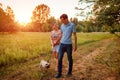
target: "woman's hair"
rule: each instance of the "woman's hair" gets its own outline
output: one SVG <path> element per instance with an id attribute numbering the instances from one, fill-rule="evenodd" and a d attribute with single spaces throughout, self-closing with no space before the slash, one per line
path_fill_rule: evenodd
<path id="1" fill-rule="evenodd" d="M 60 17 L 60 19 L 64 18 L 62 19 L 67 19 L 68 17 L 68 15 L 66 14 L 62 14 Z"/>
<path id="2" fill-rule="evenodd" d="M 58 26 L 58 23 L 56 22 L 52 25 L 57 26 Z"/>

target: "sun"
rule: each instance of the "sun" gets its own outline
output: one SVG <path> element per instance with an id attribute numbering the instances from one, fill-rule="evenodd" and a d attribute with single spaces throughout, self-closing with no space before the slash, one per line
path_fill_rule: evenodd
<path id="1" fill-rule="evenodd" d="M 18 12 L 20 13 L 16 13 L 15 15 L 15 19 L 18 23 L 22 24 L 26 24 L 30 22 L 31 22 L 30 14 L 28 13 L 23 13 L 25 14 Z"/>
<path id="2" fill-rule="evenodd" d="M 20 23 L 29 23 L 30 22 L 30 18 L 26 17 L 18 16 L 16 17 L 16 21 L 18 21 Z"/>

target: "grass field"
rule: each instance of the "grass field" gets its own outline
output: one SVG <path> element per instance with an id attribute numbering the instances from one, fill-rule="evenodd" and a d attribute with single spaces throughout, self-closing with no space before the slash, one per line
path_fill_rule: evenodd
<path id="1" fill-rule="evenodd" d="M 2 35 L 1 33 L 0 38 L 0 56 L 1 54 L 0 59 L 0 66 L 9 65 L 13 64 L 17 62 L 17 63 L 19 62 L 23 62 L 28 59 L 31 58 L 35 57 L 41 54 L 43 54 L 50 53 L 51 51 L 51 47 L 50 42 L 49 35 L 47 32 L 46 34 L 42 33 L 18 33 L 14 34 L 6 34 Z"/>
<path id="2" fill-rule="evenodd" d="M 0 33 L 0 80 L 54 80 L 52 78 L 55 73 L 54 70 L 55 63 L 51 50 L 50 37 L 49 33 L 27 32 L 21 32 L 13 34 L 4 33 Z M 75 67 L 74 74 L 75 74 L 80 77 L 78 77 L 74 76 L 70 78 L 67 79 L 63 77 L 61 80 L 65 79 L 66 80 L 99 80 L 106 80 L 108 79 L 103 79 L 106 77 L 116 79 L 120 76 L 120 67 L 120 50 L 119 48 L 120 46 L 118 45 L 120 40 L 118 37 L 112 34 L 106 33 L 77 33 L 78 49 L 76 53 L 75 54 L 77 55 L 73 55 L 73 58 L 77 67 Z M 46 71 L 39 68 L 39 63 L 41 59 L 45 59 L 49 61 L 50 61 L 53 66 L 50 67 L 49 71 Z M 90 64 L 84 64 L 77 65 L 78 61 L 79 63 L 83 62 L 84 63 L 88 60 L 83 58 L 87 57 L 86 56 L 90 55 L 90 53 L 94 54 L 98 54 L 94 52 L 94 51 L 101 53 L 101 54 L 92 57 L 96 57 L 94 59 L 90 58 L 87 59 L 89 59 L 88 62 Z M 98 68 L 99 69 L 103 68 L 104 66 L 103 72 L 104 76 L 101 74 L 96 75 L 98 74 L 95 72 L 100 72 L 96 69 Z M 80 66 L 84 66 L 84 67 L 81 71 L 77 70 Z M 64 64 L 67 64 L 67 61 L 65 57 L 64 60 Z M 99 52 L 99 48 L 102 51 L 100 52 Z M 93 64 L 97 65 L 95 66 L 91 65 Z M 111 73 L 109 76 L 108 73 Z M 105 73 L 104 71 L 105 69 L 106 71 Z M 118 35 L 120 36 L 119 32 Z M 105 48 L 105 49 L 103 48 L 104 46 Z M 68 66 L 66 65 L 65 65 L 66 67 Z M 85 72 L 84 70 L 85 68 Z"/>

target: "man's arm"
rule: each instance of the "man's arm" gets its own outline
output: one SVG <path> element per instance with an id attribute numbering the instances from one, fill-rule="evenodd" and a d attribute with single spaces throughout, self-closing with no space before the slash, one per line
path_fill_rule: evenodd
<path id="1" fill-rule="evenodd" d="M 73 48 L 74 52 L 77 50 L 77 39 L 76 32 L 73 33 L 74 39 L 74 50 Z"/>

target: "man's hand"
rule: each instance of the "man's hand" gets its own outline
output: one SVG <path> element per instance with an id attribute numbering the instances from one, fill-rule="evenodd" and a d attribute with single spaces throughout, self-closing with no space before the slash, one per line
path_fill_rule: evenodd
<path id="1" fill-rule="evenodd" d="M 75 43 L 73 51 L 75 52 L 77 49 L 77 45 Z"/>

